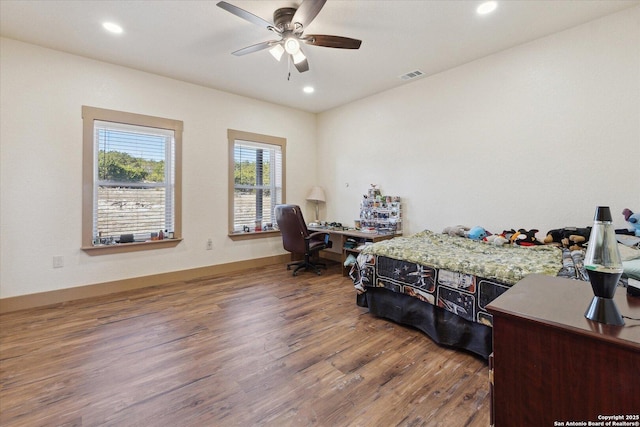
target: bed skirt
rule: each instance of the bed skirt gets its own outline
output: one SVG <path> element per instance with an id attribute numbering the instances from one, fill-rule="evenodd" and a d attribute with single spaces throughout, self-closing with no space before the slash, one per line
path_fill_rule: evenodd
<path id="1" fill-rule="evenodd" d="M 400 324 L 412 326 L 428 335 L 432 340 L 441 345 L 469 351 L 487 359 L 492 351 L 492 328 L 476 322 L 471 322 L 440 307 L 427 303 L 408 295 L 391 291 L 385 288 L 367 287 L 367 292 L 357 295 L 357 306 L 368 308 L 370 313 L 376 316 L 388 319 Z"/>

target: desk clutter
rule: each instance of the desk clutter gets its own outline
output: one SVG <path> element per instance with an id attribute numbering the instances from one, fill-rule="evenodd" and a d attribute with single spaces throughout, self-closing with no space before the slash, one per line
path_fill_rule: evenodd
<path id="1" fill-rule="evenodd" d="M 339 231 L 346 231 L 353 230 L 356 228 L 352 227 L 343 226 L 343 224 L 338 222 L 319 221 L 317 222 L 308 223 L 308 227 Z"/>
<path id="2" fill-rule="evenodd" d="M 374 232 L 380 234 L 400 234 L 402 231 L 402 217 L 401 200 L 399 196 L 387 196 L 383 195 L 376 185 L 372 184 L 367 194 L 363 195 L 360 205 L 360 218 L 354 222 L 357 229 L 363 232 Z"/>
<path id="3" fill-rule="evenodd" d="M 376 185 L 372 184 L 367 194 L 364 194 L 360 203 L 360 209 L 359 218 L 354 221 L 354 227 L 346 226 L 339 222 L 321 221 L 311 222 L 308 226 L 314 228 L 320 228 L 328 230 L 343 231 L 347 231 L 354 230 L 363 233 L 380 234 L 384 235 L 393 234 L 402 234 L 402 215 L 401 200 L 400 196 L 387 196 L 383 195 Z"/>

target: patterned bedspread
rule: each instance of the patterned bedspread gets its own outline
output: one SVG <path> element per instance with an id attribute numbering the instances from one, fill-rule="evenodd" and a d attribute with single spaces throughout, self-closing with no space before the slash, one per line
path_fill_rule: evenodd
<path id="1" fill-rule="evenodd" d="M 409 261 L 419 264 L 483 277 L 487 279 L 495 279 L 507 284 L 514 284 L 526 276 L 535 273 L 550 275 L 556 276 L 562 267 L 562 253 L 560 249 L 552 246 L 537 246 L 529 247 L 510 245 L 498 246 L 474 240 L 436 233 L 426 230 L 409 237 L 400 237 L 363 248 L 362 254 L 381 255 L 396 259 Z"/>
<path id="2" fill-rule="evenodd" d="M 541 274 L 586 280 L 582 263 L 584 252 L 565 250 L 551 246 L 522 247 L 518 246 L 500 246 L 425 230 L 412 236 L 390 239 L 367 246 L 361 251 L 351 271 L 351 277 L 358 293 L 366 292 L 366 287 L 383 287 L 394 292 L 406 294 L 442 308 L 470 321 L 492 326 L 492 319 L 484 307 L 521 279 L 530 274 Z"/>

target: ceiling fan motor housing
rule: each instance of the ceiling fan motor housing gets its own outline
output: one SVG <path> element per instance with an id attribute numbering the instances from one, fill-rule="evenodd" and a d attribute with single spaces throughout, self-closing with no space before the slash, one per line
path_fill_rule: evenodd
<path id="1" fill-rule="evenodd" d="M 294 29 L 291 25 L 291 21 L 297 10 L 296 8 L 287 7 L 278 9 L 274 12 L 273 17 L 274 23 L 276 28 L 283 32 L 288 31 L 293 31 Z"/>

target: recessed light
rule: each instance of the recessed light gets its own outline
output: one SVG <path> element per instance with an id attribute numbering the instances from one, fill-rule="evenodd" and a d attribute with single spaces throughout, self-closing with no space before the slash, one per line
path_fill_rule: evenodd
<path id="1" fill-rule="evenodd" d="M 482 15 L 490 13 L 494 11 L 497 7 L 497 2 L 495 1 L 488 1 L 479 5 L 476 10 L 477 13 Z"/>
<path id="2" fill-rule="evenodd" d="M 123 28 L 117 24 L 110 22 L 105 22 L 104 24 L 103 22 L 103 27 L 108 31 L 115 34 L 119 34 L 123 33 Z"/>
<path id="3" fill-rule="evenodd" d="M 303 91 L 306 93 L 313 93 L 315 89 L 314 88 L 310 86 L 307 86 L 303 88 Z"/>

